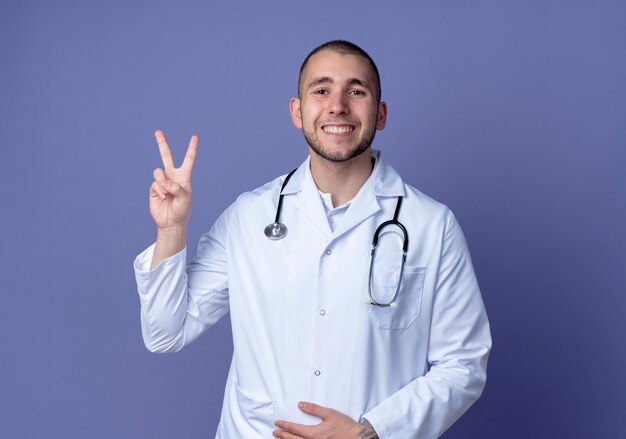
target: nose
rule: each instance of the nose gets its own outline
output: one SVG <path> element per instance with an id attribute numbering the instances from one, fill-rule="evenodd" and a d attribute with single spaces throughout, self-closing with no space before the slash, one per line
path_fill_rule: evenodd
<path id="1" fill-rule="evenodd" d="M 349 113 L 349 106 L 347 98 L 343 93 L 338 93 L 329 98 L 329 114 L 334 115 L 341 115 Z"/>

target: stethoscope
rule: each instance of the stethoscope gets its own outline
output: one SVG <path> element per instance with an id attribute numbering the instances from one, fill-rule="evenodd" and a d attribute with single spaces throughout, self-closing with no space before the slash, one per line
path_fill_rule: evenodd
<path id="1" fill-rule="evenodd" d="M 406 259 L 408 248 L 408 234 L 404 225 L 398 221 L 398 218 L 402 202 L 402 196 L 398 196 L 393 219 L 386 221 L 379 225 L 374 234 L 371 251 L 368 284 L 369 304 L 381 307 L 390 307 L 396 300 L 399 293 L 403 275 L 403 271 Z M 388 302 L 379 302 L 374 299 L 372 289 L 373 269 L 376 250 L 381 232 L 388 226 L 396 226 L 403 232 L 403 241 L 402 258 L 399 278 L 396 290 L 392 299 Z M 282 193 L 288 182 L 297 169 L 293 169 L 286 177 L 282 185 L 279 197 L 276 214 L 274 222 L 265 227 L 264 232 L 265 236 L 271 240 L 278 240 L 283 238 L 287 235 L 288 229 L 284 224 L 279 221 L 282 205 L 284 195 Z"/>

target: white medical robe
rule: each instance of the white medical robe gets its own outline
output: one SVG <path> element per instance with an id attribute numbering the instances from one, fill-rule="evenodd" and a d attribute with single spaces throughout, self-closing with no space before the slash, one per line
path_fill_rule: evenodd
<path id="1" fill-rule="evenodd" d="M 141 305 L 142 332 L 147 348 L 156 352 L 178 351 L 230 311 L 234 348 L 217 438 L 270 438 L 277 419 L 313 424 L 321 421 L 298 410 L 297 401 L 309 401 L 341 411 L 356 421 L 367 418 L 381 438 L 435 438 L 445 431 L 482 393 L 491 341 L 488 320 L 463 234 L 451 210 L 404 183 L 395 170 L 375 151 L 375 168 L 333 232 L 306 160 L 285 186 L 281 220 L 290 229 L 284 240 L 270 241 L 262 231 L 274 218 L 284 176 L 239 197 L 200 240 L 196 257 L 187 265 L 184 250 L 168 259 L 150 272 L 153 245 L 136 258 L 135 269 Z M 403 197 L 399 218 L 409 232 L 408 254 L 395 307 L 377 307 L 368 303 L 370 255 L 375 228 L 393 217 L 398 195 Z M 391 225 L 384 233 L 374 262 L 372 289 L 376 301 L 391 300 L 397 286 L 403 243 L 398 229 Z"/>

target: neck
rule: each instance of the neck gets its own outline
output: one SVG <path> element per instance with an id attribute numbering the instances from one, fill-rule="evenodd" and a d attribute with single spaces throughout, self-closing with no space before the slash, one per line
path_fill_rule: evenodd
<path id="1" fill-rule="evenodd" d="M 311 150 L 310 155 L 311 156 L 310 165 L 311 173 L 317 187 L 320 191 L 331 194 L 333 205 L 338 206 L 354 198 L 360 189 L 370 176 L 373 169 L 373 164 L 371 156 L 371 149 L 368 149 L 358 156 L 345 162 L 331 162 L 321 157 Z"/>

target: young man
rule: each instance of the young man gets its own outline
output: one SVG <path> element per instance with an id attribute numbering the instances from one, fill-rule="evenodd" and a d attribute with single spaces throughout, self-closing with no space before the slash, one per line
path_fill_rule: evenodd
<path id="1" fill-rule="evenodd" d="M 155 133 L 165 169 L 156 169 L 150 192 L 150 210 L 157 227 L 157 242 L 136 258 L 135 269 L 141 303 L 142 331 L 147 348 L 156 352 L 178 351 L 227 313 L 231 315 L 234 350 L 217 437 L 225 439 L 267 437 L 294 438 L 430 438 L 439 436 L 480 396 L 485 382 L 487 359 L 491 344 L 489 325 L 462 232 L 450 210 L 405 183 L 371 146 L 376 130 L 384 129 L 388 109 L 382 100 L 379 76 L 374 62 L 362 49 L 346 41 L 332 41 L 313 50 L 301 67 L 298 96 L 289 102 L 293 125 L 303 130 L 311 155 L 289 178 L 281 177 L 239 197 L 201 239 L 195 259 L 185 264 L 186 227 L 191 211 L 191 173 L 199 141 L 193 136 L 182 166 L 176 169 L 162 131 Z"/>

